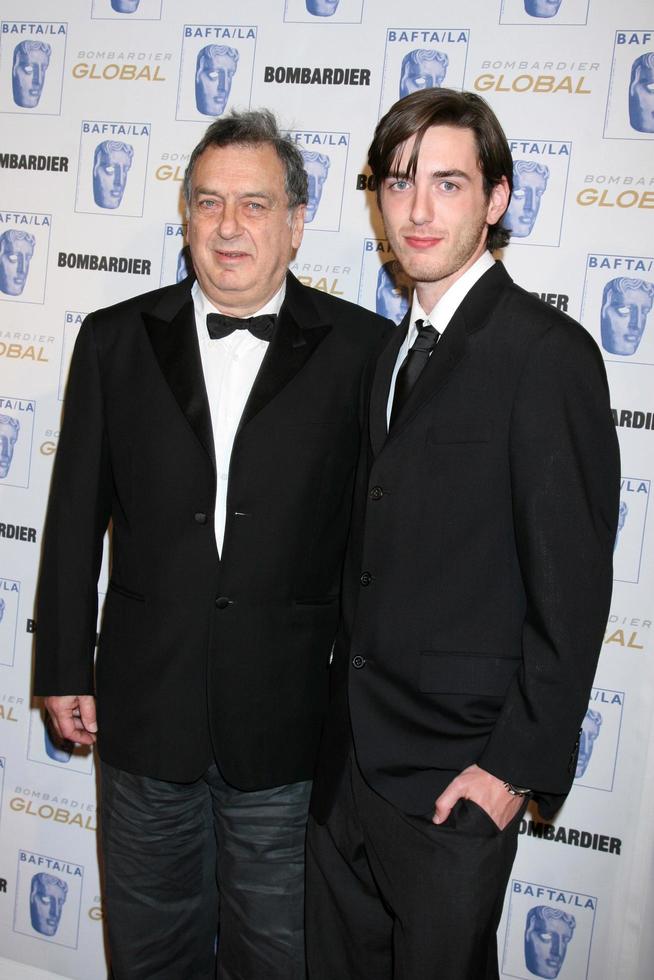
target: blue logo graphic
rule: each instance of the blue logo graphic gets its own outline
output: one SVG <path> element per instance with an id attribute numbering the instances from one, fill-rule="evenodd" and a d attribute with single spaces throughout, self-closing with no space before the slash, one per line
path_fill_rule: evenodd
<path id="1" fill-rule="evenodd" d="M 500 23 L 541 26 L 555 24 L 582 25 L 587 23 L 588 17 L 589 0 L 502 0 L 500 18 Z"/>
<path id="2" fill-rule="evenodd" d="M 0 111 L 23 114 L 42 115 L 56 115 L 60 114 L 67 35 L 67 24 L 63 22 L 41 22 L 1 21 L 0 26 Z"/>
<path id="3" fill-rule="evenodd" d="M 619 512 L 618 523 L 614 545 L 614 553 L 618 545 L 620 533 L 624 526 L 627 518 L 629 508 L 626 501 L 622 500 L 619 506 Z"/>
<path id="4" fill-rule="evenodd" d="M 68 892 L 68 887 L 65 881 L 55 876 L 45 872 L 38 872 L 32 878 L 29 898 L 31 923 L 34 930 L 44 936 L 50 937 L 55 935 L 58 929 L 64 905 Z"/>
<path id="5" fill-rule="evenodd" d="M 587 978 L 597 902 L 596 897 L 551 886 L 513 879 L 507 891 L 508 914 L 501 968 L 502 975 L 532 980 L 537 977 L 547 980 L 583 980 Z"/>
<path id="6" fill-rule="evenodd" d="M 620 489 L 620 528 L 614 552 L 614 580 L 636 584 L 639 580 L 642 560 L 651 481 L 642 478 L 622 477 Z"/>
<path id="7" fill-rule="evenodd" d="M 46 713 L 45 721 L 43 727 L 44 745 L 47 756 L 51 759 L 56 762 L 65 764 L 69 763 L 74 747 L 74 743 L 67 739 L 61 739 L 54 730 L 53 724 L 50 715 Z"/>
<path id="8" fill-rule="evenodd" d="M 80 327 L 87 313 L 76 311 L 66 311 L 64 319 L 64 327 L 58 389 L 58 399 L 63 401 L 73 347 Z"/>
<path id="9" fill-rule="evenodd" d="M 558 977 L 565 958 L 568 946 L 573 937 L 576 921 L 574 916 L 560 909 L 541 905 L 532 907 L 527 914 L 524 941 L 525 964 L 531 973 L 547 980 Z"/>
<path id="10" fill-rule="evenodd" d="M 576 779 L 584 776 L 592 755 L 593 747 L 594 743 L 599 735 L 602 723 L 602 714 L 598 711 L 589 708 L 586 713 L 582 722 L 581 732 L 579 738 L 579 747 L 578 756 L 575 774 Z"/>
<path id="11" fill-rule="evenodd" d="M 27 488 L 29 484 L 33 430 L 36 405 L 35 400 L 0 396 L 0 480 L 6 485 Z"/>
<path id="12" fill-rule="evenodd" d="M 510 139 L 509 143 L 513 158 L 513 190 L 508 208 L 502 224 L 511 230 L 511 240 L 519 244 L 557 246 L 560 242 L 565 200 L 572 148 L 571 142 L 526 139 Z M 541 209 L 541 203 L 547 192 L 547 204 Z"/>
<path id="13" fill-rule="evenodd" d="M 95 203 L 101 208 L 112 209 L 118 208 L 122 202 L 128 174 L 131 167 L 134 154 L 133 147 L 127 143 L 111 140 L 105 140 L 97 145 L 94 152 L 93 169 L 93 195 Z"/>
<path id="14" fill-rule="evenodd" d="M 393 254 L 390 244 L 386 239 L 364 239 L 359 288 L 357 300 L 361 305 L 391 319 L 396 323 L 401 322 L 411 303 L 413 284 Z"/>
<path id="15" fill-rule="evenodd" d="M 540 209 L 541 199 L 546 189 L 550 173 L 547 165 L 525 160 L 515 160 L 513 166 L 513 189 L 508 209 L 502 223 L 511 230 L 512 237 L 519 238 L 528 237 L 532 232 Z"/>
<path id="16" fill-rule="evenodd" d="M 363 0 L 285 0 L 284 17 L 284 22 L 309 23 L 362 23 Z"/>
<path id="17" fill-rule="evenodd" d="M 35 237 L 31 233 L 10 229 L 0 234 L 0 291 L 9 296 L 21 296 L 26 285 L 30 266 L 36 243 Z"/>
<path id="18" fill-rule="evenodd" d="M 606 138 L 623 139 L 654 139 L 654 31 L 650 30 L 616 30 L 603 136 Z"/>
<path id="19" fill-rule="evenodd" d="M 18 865 L 14 917 L 14 931 L 41 940 L 74 949 L 78 946 L 79 921 L 83 874 L 83 867 L 65 860 L 21 850 L 18 853 Z"/>
<path id="20" fill-rule="evenodd" d="M 160 285 L 166 285 L 183 280 L 193 269 L 189 248 L 185 241 L 186 225 L 177 223 L 166 223 L 164 231 Z"/>
<path id="21" fill-rule="evenodd" d="M 307 230 L 328 231 L 338 231 L 340 227 L 347 159 L 349 148 L 349 133 L 305 131 L 293 131 L 284 133 L 297 147 L 301 152 L 308 178 L 308 201 L 305 218 Z"/>
<path id="22" fill-rule="evenodd" d="M 448 56 L 445 52 L 432 49 L 415 49 L 410 51 L 403 57 L 402 62 L 399 89 L 399 97 L 401 98 L 414 92 L 437 87 L 441 87 L 445 79 L 449 62 Z"/>
<path id="23" fill-rule="evenodd" d="M 308 12 L 314 16 L 326 17 L 333 16 L 337 10 L 340 0 L 306 0 L 306 8 Z"/>
<path id="24" fill-rule="evenodd" d="M 377 313 L 390 319 L 399 324 L 409 310 L 411 302 L 412 284 L 397 259 L 391 259 L 380 266 L 377 281 L 377 286 L 375 300 L 375 309 Z"/>
<path id="25" fill-rule="evenodd" d="M 237 69 L 239 57 L 239 52 L 234 48 L 223 45 L 212 44 L 202 48 L 198 53 L 196 62 L 195 89 L 196 106 L 199 113 L 210 116 L 220 116 L 225 110 L 232 86 L 232 81 Z"/>
<path id="26" fill-rule="evenodd" d="M 204 121 L 221 116 L 230 107 L 248 108 L 250 102 L 257 35 L 257 27 L 249 25 L 187 25 L 183 27 L 182 47 L 176 115 L 177 120 Z"/>
<path id="27" fill-rule="evenodd" d="M 17 632 L 18 616 L 18 609 L 20 597 L 20 583 L 14 580 L 0 578 L 0 664 L 11 667 L 14 662 L 14 652 Z"/>
<path id="28" fill-rule="evenodd" d="M 554 16 L 558 13 L 562 0 L 524 0 L 524 4 L 525 12 L 530 16 L 540 18 L 549 18 Z"/>
<path id="29" fill-rule="evenodd" d="M 588 708 L 582 722 L 579 740 L 579 750 L 575 776 L 575 787 L 611 792 L 614 786 L 625 698 L 624 692 L 600 688 L 593 688 L 590 695 Z"/>
<path id="30" fill-rule="evenodd" d="M 161 16 L 162 0 L 93 0 L 91 18 L 98 19 L 120 20 L 126 16 L 134 20 L 158 20 Z"/>
<path id="31" fill-rule="evenodd" d="M 308 202 L 306 207 L 305 222 L 309 223 L 313 221 L 319 206 L 322 195 L 324 185 L 328 175 L 330 164 L 330 159 L 328 155 L 319 152 L 302 149 L 301 154 L 304 161 L 304 166 L 308 179 Z"/>
<path id="32" fill-rule="evenodd" d="M 601 317 L 601 336 L 603 348 L 610 353 L 623 357 L 634 355 L 638 349 L 646 329 L 648 316 L 654 302 L 654 282 L 633 278 L 619 277 L 610 280 L 605 284 L 602 296 Z"/>
<path id="33" fill-rule="evenodd" d="M 58 735 L 48 714 L 38 707 L 34 707 L 30 712 L 30 726 L 27 753 L 27 758 L 32 762 L 46 765 L 60 767 L 65 766 L 67 770 L 84 774 L 90 776 L 93 771 L 93 753 L 90 747 L 78 745 L 67 739 L 63 739 Z"/>
<path id="34" fill-rule="evenodd" d="M 31 40 L 25 40 L 17 44 L 14 49 L 12 72 L 12 88 L 14 103 L 23 108 L 34 108 L 39 104 L 52 51 L 50 44 Z"/>
<path id="35" fill-rule="evenodd" d="M 650 51 L 635 59 L 632 66 L 629 90 L 629 118 L 632 127 L 639 132 L 646 133 L 654 133 L 654 51 Z"/>
<path id="36" fill-rule="evenodd" d="M 80 148 L 75 210 L 79 212 L 117 216 L 142 216 L 151 125 L 147 123 L 84 120 L 81 125 Z"/>
<path id="37" fill-rule="evenodd" d="M 593 335 L 605 353 L 605 359 L 614 363 L 654 365 L 654 329 L 650 329 L 650 314 L 654 300 L 654 257 L 589 253 L 586 260 L 586 271 L 579 319 Z"/>
<path id="38" fill-rule="evenodd" d="M 463 89 L 470 33 L 467 29 L 409 28 L 398 27 L 387 29 L 380 103 L 380 116 L 398 99 L 417 91 L 442 86 L 445 82 L 450 88 Z"/>
<path id="39" fill-rule="evenodd" d="M 20 430 L 20 423 L 18 419 L 8 415 L 0 414 L 0 479 L 4 479 L 8 476 L 13 457 L 15 444 L 16 444 Z"/>

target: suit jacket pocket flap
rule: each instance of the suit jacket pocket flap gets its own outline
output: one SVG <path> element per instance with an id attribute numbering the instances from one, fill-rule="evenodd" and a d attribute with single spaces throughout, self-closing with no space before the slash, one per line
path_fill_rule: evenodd
<path id="1" fill-rule="evenodd" d="M 521 660 L 514 658 L 502 658 L 484 654 L 459 652 L 423 651 L 420 655 L 420 689 L 425 692 L 438 694 L 481 695 L 492 697 L 503 697 Z"/>

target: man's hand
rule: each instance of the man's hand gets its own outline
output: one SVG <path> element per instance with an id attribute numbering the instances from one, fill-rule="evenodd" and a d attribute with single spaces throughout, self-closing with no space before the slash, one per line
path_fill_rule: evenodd
<path id="1" fill-rule="evenodd" d="M 446 788 L 436 801 L 434 815 L 431 821 L 435 824 L 441 824 L 447 819 L 455 803 L 461 798 L 472 800 L 488 814 L 500 830 L 504 829 L 517 813 L 524 801 L 522 796 L 512 796 L 507 790 L 502 780 L 473 764 L 461 772 Z"/>
<path id="2" fill-rule="evenodd" d="M 55 731 L 62 739 L 66 739 L 79 744 L 91 745 L 95 743 L 97 730 L 95 698 L 91 695 L 47 696 L 44 701 L 45 706 L 52 720 Z"/>

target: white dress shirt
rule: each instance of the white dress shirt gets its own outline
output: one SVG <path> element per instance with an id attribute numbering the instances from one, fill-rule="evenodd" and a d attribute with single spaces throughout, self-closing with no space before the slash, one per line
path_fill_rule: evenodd
<path id="1" fill-rule="evenodd" d="M 414 290 L 408 331 L 403 343 L 399 350 L 391 381 L 387 406 L 387 427 L 389 427 L 397 374 L 411 347 L 417 338 L 418 332 L 416 321 L 420 319 L 432 325 L 442 336 L 454 314 L 469 291 L 485 272 L 494 266 L 495 260 L 487 249 L 476 261 L 444 294 L 431 311 L 424 311 L 418 299 L 417 290 Z"/>
<path id="2" fill-rule="evenodd" d="M 218 552 L 222 555 L 225 530 L 229 467 L 235 436 L 244 408 L 268 347 L 268 341 L 257 339 L 247 330 L 237 330 L 220 340 L 212 340 L 209 336 L 206 324 L 207 313 L 221 313 L 204 294 L 196 280 L 191 291 L 194 305 L 196 326 L 204 377 L 211 417 L 216 464 L 217 486 L 214 520 L 215 535 Z M 278 314 L 285 297 L 285 279 L 279 290 L 266 305 L 251 315 Z"/>

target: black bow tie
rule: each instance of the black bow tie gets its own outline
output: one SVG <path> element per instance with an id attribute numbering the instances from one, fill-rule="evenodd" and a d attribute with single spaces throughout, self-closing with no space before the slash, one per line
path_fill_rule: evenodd
<path id="1" fill-rule="evenodd" d="M 221 339 L 226 337 L 236 330 L 246 329 L 259 340 L 271 341 L 276 319 L 276 314 L 267 314 L 244 318 L 238 318 L 216 313 L 209 313 L 206 318 L 208 332 L 211 339 Z"/>

